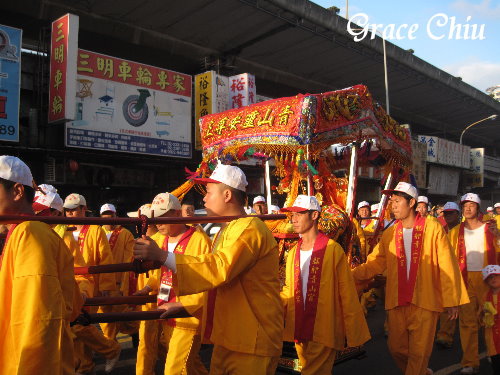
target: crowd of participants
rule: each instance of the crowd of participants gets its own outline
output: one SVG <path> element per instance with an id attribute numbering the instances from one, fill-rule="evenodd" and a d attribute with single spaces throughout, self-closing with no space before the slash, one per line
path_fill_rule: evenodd
<path id="1" fill-rule="evenodd" d="M 284 284 L 280 283 L 278 270 L 280 261 L 277 243 L 265 222 L 254 215 L 269 213 L 265 197 L 256 196 L 251 207 L 247 206 L 246 177 L 239 167 L 219 164 L 209 178 L 198 178 L 193 182 L 207 186 L 203 200 L 207 215 L 241 217 L 221 226 L 214 238 L 210 238 L 200 225 L 183 223 L 149 225 L 145 234 L 137 238 L 127 229 L 118 225 L 49 225 L 35 220 L 5 226 L 6 236 L 0 260 L 0 374 L 95 374 L 95 355 L 105 357 L 105 373 L 111 373 L 119 360 L 121 348 L 116 336 L 120 333 L 131 335 L 137 348 L 136 374 L 154 374 L 158 359 L 164 362 L 164 374 L 275 374 L 284 341 L 294 343 L 303 374 L 331 374 L 336 355 L 345 348 L 363 345 L 371 338 L 365 316 L 378 297 L 385 299 L 387 343 L 397 367 L 406 375 L 432 374 L 428 364 L 434 342 L 444 347 L 451 347 L 457 319 L 463 353 L 461 374 L 479 373 L 478 331 L 484 326 L 487 350 L 495 373 L 500 373 L 500 320 L 497 312 L 500 287 L 499 247 L 500 203 L 485 215 L 481 214 L 481 202 L 477 194 L 467 193 L 458 203 L 448 202 L 442 207 L 431 208 L 426 197 L 420 196 L 412 185 L 401 181 L 393 190 L 382 192 L 390 196 L 388 216 L 378 224 L 378 207 L 365 201 L 359 203 L 355 223 L 360 241 L 361 264 L 352 269 L 341 246 L 318 229 L 321 205 L 314 196 L 299 195 L 291 207 L 270 206 L 270 213 L 287 213 L 294 231 L 300 238 L 287 254 Z M 85 197 L 73 192 L 63 200 L 52 185 L 35 185 L 29 167 L 17 157 L 0 156 L 0 215 L 86 217 L 89 210 Z M 183 203 L 166 191 L 127 216 L 170 217 L 193 216 L 195 206 Z M 159 262 L 163 267 L 137 276 L 127 272 L 75 276 L 74 267 L 81 267 L 130 262 L 135 259 Z M 78 318 L 82 313 L 139 311 L 163 310 L 162 319 L 84 325 Z M 156 295 L 156 302 L 140 306 L 119 305 L 83 306 L 88 298 L 125 296 Z M 209 371 L 200 359 L 200 347 L 204 344 L 213 345 Z M 117 209 L 113 204 L 103 202 L 98 214 L 105 218 L 117 217 Z M 373 278 L 386 279 L 385 286 L 374 287 Z M 185 317 L 166 320 L 172 314 Z"/>

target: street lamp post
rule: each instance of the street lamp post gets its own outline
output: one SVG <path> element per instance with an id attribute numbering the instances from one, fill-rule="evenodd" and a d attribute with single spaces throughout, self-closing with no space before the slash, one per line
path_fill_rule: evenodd
<path id="1" fill-rule="evenodd" d="M 460 144 L 462 144 L 462 139 L 465 132 L 472 127 L 484 121 L 489 120 L 494 120 L 499 116 L 496 114 L 494 114 L 473 123 L 469 125 L 461 132 L 460 139 Z"/>

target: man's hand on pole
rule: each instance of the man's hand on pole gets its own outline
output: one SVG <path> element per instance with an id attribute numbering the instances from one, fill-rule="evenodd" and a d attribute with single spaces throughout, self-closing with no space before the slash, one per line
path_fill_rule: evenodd
<path id="1" fill-rule="evenodd" d="M 168 256 L 168 252 L 161 249 L 156 243 L 156 242 L 149 237 L 143 235 L 142 238 L 135 239 L 134 250 L 134 258 L 136 259 L 143 260 L 158 261 L 164 264 Z"/>

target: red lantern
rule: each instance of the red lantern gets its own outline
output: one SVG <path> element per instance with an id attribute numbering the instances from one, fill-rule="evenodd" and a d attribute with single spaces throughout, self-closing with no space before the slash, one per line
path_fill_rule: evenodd
<path id="1" fill-rule="evenodd" d="M 76 173 L 78 171 L 79 167 L 79 166 L 78 162 L 72 159 L 70 159 L 69 162 L 69 168 L 72 173 Z"/>

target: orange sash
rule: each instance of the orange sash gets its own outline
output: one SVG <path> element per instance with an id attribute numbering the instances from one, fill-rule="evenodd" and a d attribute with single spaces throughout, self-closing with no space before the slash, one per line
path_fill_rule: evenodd
<path id="1" fill-rule="evenodd" d="M 465 241 L 464 237 L 464 233 L 465 223 L 462 222 L 460 225 L 457 245 L 458 249 L 458 256 L 459 266 L 465 285 L 467 286 L 468 277 L 467 276 L 467 259 Z M 495 239 L 488 226 L 489 222 L 486 222 L 485 225 L 486 250 L 487 256 L 487 260 L 488 264 L 495 265 L 497 264 L 496 252 L 494 244 Z"/>
<path id="2" fill-rule="evenodd" d="M 329 238 L 324 234 L 319 232 L 314 244 L 309 266 L 309 273 L 306 296 L 304 304 L 304 298 L 302 294 L 302 279 L 300 269 L 300 251 L 302 243 L 302 238 L 298 243 L 294 261 L 294 290 L 295 312 L 295 329 L 294 338 L 296 342 L 312 341 L 318 303 L 321 275 L 324 256 Z"/>
<path id="3" fill-rule="evenodd" d="M 493 343 L 494 341 L 495 349 L 497 354 L 500 354 L 500 313 L 498 310 L 498 295 L 496 295 L 494 299 L 491 289 L 488 292 L 486 300 L 487 301 L 491 302 L 494 307 L 497 311 L 497 313 L 494 317 L 494 325 L 491 327 L 492 331 Z"/>
<path id="4" fill-rule="evenodd" d="M 86 236 L 90 227 L 90 225 L 84 225 L 81 230 L 78 237 L 79 248 L 81 253 L 83 254 L 85 240 L 86 238 Z"/>
<path id="5" fill-rule="evenodd" d="M 425 224 L 425 218 L 418 214 L 416 217 L 412 235 L 410 267 L 409 278 L 407 272 L 407 261 L 404 247 L 403 228 L 402 223 L 399 219 L 395 225 L 395 233 L 396 253 L 398 261 L 398 306 L 403 306 L 410 305 L 413 297 L 421 256 L 423 241 L 423 235 Z"/>

